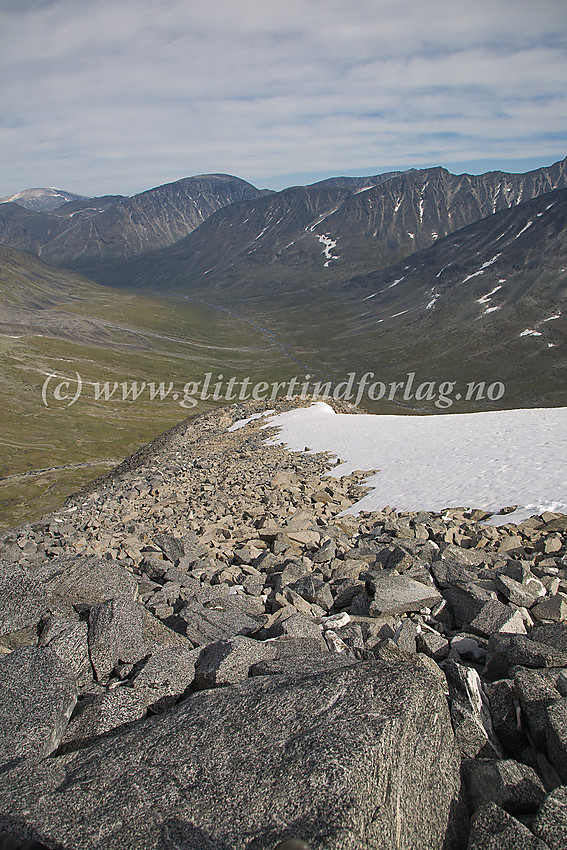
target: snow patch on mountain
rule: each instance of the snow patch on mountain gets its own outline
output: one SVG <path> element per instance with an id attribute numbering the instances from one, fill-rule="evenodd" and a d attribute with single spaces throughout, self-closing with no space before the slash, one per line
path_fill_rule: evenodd
<path id="1" fill-rule="evenodd" d="M 313 452 L 327 451 L 344 461 L 333 469 L 332 475 L 338 477 L 359 469 L 378 470 L 367 482 L 373 489 L 346 512 L 356 514 L 363 510 L 380 510 L 388 504 L 398 510 L 420 510 L 441 511 L 447 507 L 468 506 L 496 513 L 504 507 L 517 504 L 516 512 L 496 518 L 492 522 L 517 522 L 546 510 L 567 513 L 567 479 L 564 460 L 567 455 L 567 408 L 505 410 L 492 412 L 419 416 L 336 414 L 328 404 L 320 403 L 270 417 L 265 427 L 278 426 L 281 432 L 269 443 L 284 444 L 293 451 L 302 451 L 308 445 Z"/>

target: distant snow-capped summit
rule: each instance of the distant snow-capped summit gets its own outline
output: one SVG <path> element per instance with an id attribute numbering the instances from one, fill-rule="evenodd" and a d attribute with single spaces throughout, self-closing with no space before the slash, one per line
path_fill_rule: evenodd
<path id="1" fill-rule="evenodd" d="M 1 199 L 0 203 L 13 202 L 17 203 L 24 208 L 38 212 L 45 211 L 51 211 L 70 201 L 79 200 L 85 200 L 89 196 L 83 196 L 55 188 L 30 188 Z"/>

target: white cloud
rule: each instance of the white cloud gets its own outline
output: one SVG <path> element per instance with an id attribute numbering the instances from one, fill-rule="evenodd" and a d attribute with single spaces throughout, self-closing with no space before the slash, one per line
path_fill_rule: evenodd
<path id="1" fill-rule="evenodd" d="M 344 173 L 369 166 L 378 171 L 395 163 L 417 164 L 503 156 L 507 159 L 542 156 L 550 161 L 565 155 L 567 114 L 564 81 L 567 76 L 566 33 L 567 7 L 562 0 L 477 0 L 474 6 L 463 0 L 286 0 L 129 0 L 23 0 L 4 5 L 0 18 L 3 94 L 0 146 L 5 175 L 0 196 L 27 186 L 47 183 L 86 192 L 133 191 L 189 174 L 222 169 L 261 183 L 266 175 L 302 171 Z"/>

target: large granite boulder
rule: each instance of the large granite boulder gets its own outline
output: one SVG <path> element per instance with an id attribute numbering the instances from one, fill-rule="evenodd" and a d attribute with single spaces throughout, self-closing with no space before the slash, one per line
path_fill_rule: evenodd
<path id="1" fill-rule="evenodd" d="M 306 841 L 315 850 L 388 850 L 417 847 L 433 850 L 460 850 L 465 842 L 467 818 L 460 800 L 459 758 L 442 689 L 417 658 L 391 663 L 375 660 L 312 675 L 258 677 L 233 686 L 195 693 L 169 712 L 116 731 L 78 751 L 6 771 L 0 790 L 0 828 L 19 839 L 37 839 L 58 850 L 124 850 L 173 850 L 176 846 L 189 850 L 272 850 L 279 841 L 293 837 Z"/>

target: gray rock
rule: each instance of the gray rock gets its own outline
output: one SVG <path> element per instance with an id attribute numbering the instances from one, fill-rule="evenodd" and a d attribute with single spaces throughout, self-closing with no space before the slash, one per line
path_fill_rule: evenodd
<path id="1" fill-rule="evenodd" d="M 195 665 L 202 651 L 201 647 L 193 648 L 188 641 L 185 646 L 175 646 L 162 649 L 151 655 L 133 681 L 133 687 L 143 696 L 144 704 L 150 708 L 155 714 L 172 707 L 178 699 L 194 681 L 195 673 Z"/>
<path id="2" fill-rule="evenodd" d="M 532 825 L 532 830 L 534 834 L 547 844 L 550 850 L 567 850 L 567 786 L 558 787 L 548 795 L 542 804 Z"/>
<path id="3" fill-rule="evenodd" d="M 470 623 L 470 630 L 484 637 L 488 638 L 493 634 L 498 632 L 522 634 L 526 633 L 525 627 L 522 614 L 518 609 L 511 605 L 505 605 L 496 600 L 492 600 L 485 603 L 477 615 Z"/>
<path id="4" fill-rule="evenodd" d="M 449 659 L 441 664 L 448 682 L 451 718 L 458 745 L 464 758 L 474 758 L 480 756 L 491 757 L 495 755 L 499 757 L 503 755 L 501 746 L 494 733 L 488 700 L 483 692 L 481 681 L 476 669 L 459 664 Z"/>
<path id="5" fill-rule="evenodd" d="M 422 632 L 417 636 L 416 645 L 419 652 L 423 653 L 437 662 L 443 661 L 447 656 L 449 652 L 449 641 L 437 632 L 428 632 Z"/>
<path id="6" fill-rule="evenodd" d="M 0 763 L 24 757 L 41 758 L 51 753 L 58 745 L 76 703 L 77 693 L 73 671 L 57 657 L 53 651 L 47 648 L 24 648 L 0 658 L 0 690 L 2 697 L 0 704 Z"/>
<path id="7" fill-rule="evenodd" d="M 548 724 L 546 709 L 561 697 L 551 680 L 542 671 L 518 667 L 514 672 L 514 685 L 527 725 L 528 732 L 536 747 L 542 751 L 546 749 L 547 741 L 546 732 Z"/>
<path id="8" fill-rule="evenodd" d="M 208 609 L 198 603 L 189 602 L 180 612 L 180 618 L 186 622 L 186 636 L 194 646 L 202 646 L 220 640 L 226 639 L 240 634 L 248 635 L 256 631 L 259 626 L 259 622 L 246 614 L 239 612 Z"/>
<path id="9" fill-rule="evenodd" d="M 394 639 L 395 642 L 400 649 L 410 652 L 417 652 L 416 641 L 418 634 L 418 630 L 416 624 L 409 618 L 403 618 L 395 634 Z"/>
<path id="10" fill-rule="evenodd" d="M 529 608 L 534 604 L 541 595 L 540 588 L 532 581 L 532 588 L 529 586 L 516 581 L 505 574 L 501 574 L 494 577 L 494 582 L 499 592 L 505 597 L 507 601 L 517 606 Z"/>
<path id="11" fill-rule="evenodd" d="M 467 820 L 459 801 L 459 760 L 442 691 L 419 664 L 406 661 L 393 666 L 378 662 L 362 662 L 315 676 L 256 678 L 232 687 L 199 692 L 169 712 L 99 739 L 84 749 L 54 759 L 37 769 L 17 766 L 6 773 L 0 791 L 0 828 L 22 838 L 34 833 L 52 845 L 75 847 L 79 835 L 82 850 L 98 849 L 103 834 L 105 850 L 147 850 L 175 846 L 191 850 L 222 848 L 270 850 L 280 841 L 291 836 L 308 842 L 314 850 L 358 850 L 362 846 L 393 850 L 400 847 L 457 850 L 463 846 Z"/>
<path id="12" fill-rule="evenodd" d="M 42 614 L 46 609 L 46 593 L 42 584 L 33 578 L 27 570 L 17 565 L 0 560 L 0 635 L 4 635 L 39 623 Z"/>
<path id="13" fill-rule="evenodd" d="M 508 753 L 519 760 L 527 745 L 527 741 L 520 726 L 519 717 L 519 706 L 515 694 L 513 680 L 504 679 L 485 683 L 484 688 L 489 700 L 491 717 L 494 731 Z"/>
<path id="14" fill-rule="evenodd" d="M 91 661 L 98 681 L 108 678 L 118 662 L 135 663 L 147 654 L 147 646 L 143 638 L 144 616 L 144 607 L 123 597 L 115 597 L 92 607 L 89 616 L 88 642 Z"/>
<path id="15" fill-rule="evenodd" d="M 41 564 L 36 577 L 43 582 L 48 596 L 53 603 L 61 602 L 66 606 L 90 606 L 114 597 L 121 596 L 134 600 L 137 592 L 137 582 L 132 574 L 112 561 L 94 556 L 85 557 L 77 556 L 63 556 Z"/>
<path id="16" fill-rule="evenodd" d="M 546 706 L 544 710 L 546 717 L 546 744 L 547 756 L 557 771 L 563 783 L 567 785 L 567 698 L 560 698 L 560 699 Z"/>
<path id="17" fill-rule="evenodd" d="M 292 655 L 278 656 L 271 660 L 260 661 L 250 667 L 250 676 L 295 676 L 318 675 L 322 673 L 327 673 L 331 670 L 346 667 L 358 663 L 355 659 L 346 654 L 334 652 L 321 652 L 320 654 Z"/>
<path id="18" fill-rule="evenodd" d="M 309 575 L 301 578 L 297 581 L 290 585 L 290 588 L 301 596 L 308 602 L 317 604 L 327 612 L 333 607 L 334 600 L 330 585 L 313 575 Z"/>
<path id="19" fill-rule="evenodd" d="M 456 627 L 460 629 L 464 627 L 468 627 L 472 621 L 476 618 L 482 609 L 483 605 L 493 600 L 493 594 L 489 591 L 472 582 L 466 583 L 461 583 L 445 588 L 443 596 L 447 601 L 451 610 Z"/>
<path id="20" fill-rule="evenodd" d="M 488 803 L 478 809 L 471 819 L 468 850 L 549 850 L 546 844 L 532 834 L 522 823 L 493 803 Z"/>
<path id="21" fill-rule="evenodd" d="M 90 742 L 93 738 L 117 728 L 124 724 L 138 720 L 144 717 L 146 713 L 146 704 L 141 693 L 128 686 L 120 686 L 104 693 L 85 698 L 79 702 L 63 736 L 60 748 L 60 752 L 69 752 Z"/>
<path id="22" fill-rule="evenodd" d="M 164 648 L 178 646 L 178 647 L 191 648 L 191 644 L 186 637 L 170 628 L 163 622 L 148 611 L 143 610 L 142 637 L 147 653 L 154 653 Z"/>
<path id="23" fill-rule="evenodd" d="M 452 559 L 448 558 L 431 562 L 430 566 L 430 570 L 438 585 L 442 588 L 448 588 L 460 582 L 466 584 L 470 582 L 474 582 L 476 575 L 473 569 L 469 566 Z"/>
<path id="24" fill-rule="evenodd" d="M 320 626 L 307 614 L 297 611 L 290 607 L 289 610 L 284 609 L 274 622 L 259 633 L 263 639 L 276 638 L 282 636 L 287 636 L 299 638 L 313 638 L 322 640 L 322 634 Z"/>
<path id="25" fill-rule="evenodd" d="M 546 668 L 567 666 L 567 653 L 558 650 L 523 635 L 504 635 L 500 633 L 492 635 L 488 643 L 486 676 L 491 679 L 503 678 L 507 677 L 511 668 L 517 666 L 532 668 Z"/>
<path id="26" fill-rule="evenodd" d="M 164 533 L 153 533 L 152 539 L 164 554 L 167 559 L 175 564 L 179 563 L 180 559 L 184 556 L 185 552 L 184 546 L 181 540 L 177 539 L 173 535 Z"/>
<path id="27" fill-rule="evenodd" d="M 241 636 L 236 636 L 228 640 L 218 641 L 205 647 L 201 652 L 195 668 L 195 688 L 200 689 L 206 689 L 231 684 L 245 680 L 249 675 L 250 668 L 260 661 L 273 659 L 277 653 L 277 641 L 260 641 Z"/>
<path id="28" fill-rule="evenodd" d="M 544 599 L 537 603 L 531 610 L 534 617 L 538 620 L 548 620 L 556 622 L 563 622 L 567 621 L 567 594 L 559 592 L 555 595 Z"/>
<path id="29" fill-rule="evenodd" d="M 433 586 L 429 587 L 408 577 L 400 575 L 376 575 L 369 582 L 373 595 L 373 599 L 370 606 L 370 615 L 375 617 L 384 615 L 418 611 L 423 608 L 428 608 L 438 603 L 443 598 Z"/>
<path id="30" fill-rule="evenodd" d="M 532 640 L 549 645 L 562 652 L 567 653 L 567 623 L 547 623 L 545 624 L 537 625 L 530 629 L 529 636 Z"/>
<path id="31" fill-rule="evenodd" d="M 543 784 L 533 768 L 511 759 L 469 759 L 462 762 L 463 775 L 472 809 L 475 810 L 486 803 L 493 802 L 511 814 L 535 812 L 543 802 L 546 794 Z"/>
<path id="32" fill-rule="evenodd" d="M 90 660 L 88 642 L 88 626 L 86 622 L 70 619 L 63 619 L 51 617 L 41 632 L 39 646 L 49 648 L 65 663 L 73 670 L 78 684 L 83 685 L 92 678 L 93 673 Z"/>

